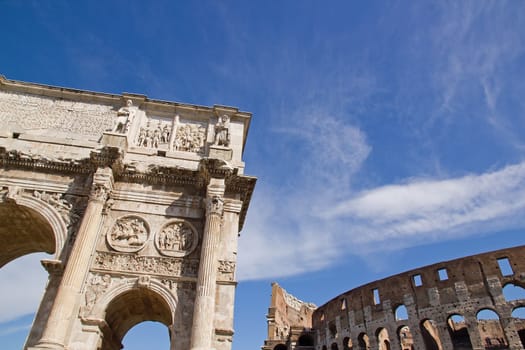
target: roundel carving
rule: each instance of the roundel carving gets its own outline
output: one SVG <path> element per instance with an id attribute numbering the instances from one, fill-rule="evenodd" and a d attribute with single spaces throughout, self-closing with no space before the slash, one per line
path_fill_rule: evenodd
<path id="1" fill-rule="evenodd" d="M 165 225 L 156 236 L 155 243 L 158 250 L 164 255 L 178 257 L 182 257 L 188 255 L 196 248 L 198 241 L 198 234 L 192 225 L 184 221 L 180 220 L 181 221 L 173 221 Z"/>
<path id="2" fill-rule="evenodd" d="M 113 226 L 106 236 L 108 244 L 115 250 L 123 252 L 137 252 L 143 248 L 149 236 L 149 228 L 145 220 L 137 216 L 126 216 L 118 218 Z"/>

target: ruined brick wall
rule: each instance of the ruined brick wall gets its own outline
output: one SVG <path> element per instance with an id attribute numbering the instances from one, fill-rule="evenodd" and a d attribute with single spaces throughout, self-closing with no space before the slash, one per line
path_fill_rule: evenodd
<path id="1" fill-rule="evenodd" d="M 316 310 L 313 315 L 312 326 L 315 331 L 315 348 L 319 350 L 358 349 L 479 349 L 524 349 L 522 341 L 525 331 L 524 319 L 513 317 L 513 310 L 525 306 L 525 272 L 525 245 L 439 263 L 402 273 L 358 287 L 336 297 Z M 524 293 L 516 301 L 504 294 L 503 289 L 513 285 Z M 496 319 L 482 320 L 478 313 L 483 310 L 494 311 Z M 505 271 L 503 267 L 507 261 L 512 271 Z"/>
<path id="2" fill-rule="evenodd" d="M 301 338 L 301 345 L 308 346 L 313 345 L 314 339 L 311 329 L 312 316 L 315 309 L 315 305 L 301 301 L 290 294 L 276 283 L 272 283 L 272 291 L 271 302 L 267 317 L 268 327 L 268 334 L 263 349 L 267 350 L 280 349 L 295 349 Z"/>

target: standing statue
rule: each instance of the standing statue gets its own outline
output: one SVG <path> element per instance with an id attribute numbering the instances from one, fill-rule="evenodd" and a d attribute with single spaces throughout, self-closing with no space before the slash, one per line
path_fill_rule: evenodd
<path id="1" fill-rule="evenodd" d="M 127 99 L 126 106 L 120 108 L 117 113 L 117 118 L 114 126 L 112 131 L 118 133 L 126 133 L 129 127 L 129 125 L 133 119 L 135 112 L 133 108 L 133 102 Z"/>
<path id="2" fill-rule="evenodd" d="M 228 147 L 230 143 L 230 136 L 229 131 L 230 119 L 228 115 L 224 115 L 219 117 L 214 129 L 215 133 L 214 145 L 223 146 Z"/>

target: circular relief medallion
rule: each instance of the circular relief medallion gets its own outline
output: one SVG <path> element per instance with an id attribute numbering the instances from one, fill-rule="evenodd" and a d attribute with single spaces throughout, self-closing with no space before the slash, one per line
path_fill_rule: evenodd
<path id="1" fill-rule="evenodd" d="M 177 221 L 169 223 L 163 227 L 156 237 L 155 242 L 157 249 L 164 255 L 178 257 L 182 257 L 188 255 L 196 248 L 198 241 L 198 234 L 192 225 L 184 221 Z"/>
<path id="2" fill-rule="evenodd" d="M 145 220 L 137 216 L 125 216 L 118 219 L 117 220 L 111 229 L 107 234 L 107 242 L 115 250 L 123 252 L 136 252 L 143 248 L 149 236 L 149 229 Z"/>

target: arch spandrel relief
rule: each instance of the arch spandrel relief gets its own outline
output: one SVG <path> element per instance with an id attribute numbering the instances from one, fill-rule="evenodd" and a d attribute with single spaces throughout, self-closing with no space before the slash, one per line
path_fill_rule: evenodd
<path id="1" fill-rule="evenodd" d="M 141 217 L 133 215 L 129 215 L 118 218 L 106 235 L 106 239 L 110 247 L 119 252 L 137 252 L 144 248 L 149 236 L 150 232 L 147 222 Z"/>
<path id="2" fill-rule="evenodd" d="M 195 228 L 190 223 L 183 220 L 178 220 L 174 221 L 171 221 L 163 226 L 157 234 L 155 238 L 155 244 L 158 250 L 161 254 L 166 256 L 181 257 L 187 256 L 193 252 L 197 246 L 198 242 L 198 234 Z"/>

